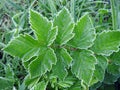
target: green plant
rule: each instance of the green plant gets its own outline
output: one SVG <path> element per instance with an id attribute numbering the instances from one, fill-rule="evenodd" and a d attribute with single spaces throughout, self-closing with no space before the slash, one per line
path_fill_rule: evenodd
<path id="1" fill-rule="evenodd" d="M 34 32 L 34 36 L 33 36 L 26 34 L 22 35 L 22 34 L 10 41 L 10 43 L 3 49 L 7 52 L 13 56 L 17 56 L 21 58 L 22 58 L 22 62 L 24 66 L 28 72 L 28 74 L 24 80 L 29 89 L 33 88 L 35 90 L 43 90 L 51 88 L 57 90 L 59 89 L 64 90 L 62 89 L 69 90 L 78 90 L 82 89 L 84 90 L 88 90 L 90 86 L 91 86 L 98 82 L 102 82 L 104 79 L 105 75 L 105 71 L 110 60 L 111 56 L 110 56 L 113 52 L 117 52 L 119 51 L 120 41 L 120 30 L 104 31 L 100 33 L 96 33 L 96 32 L 90 17 L 88 14 L 83 15 L 79 20 L 77 23 L 74 23 L 70 14 L 66 8 L 63 8 L 56 16 L 52 22 L 48 20 L 36 11 L 30 10 L 30 15 L 29 17 L 31 28 Z"/>
<path id="2" fill-rule="evenodd" d="M 48 18 L 49 20 L 53 20 L 57 12 L 63 8 L 65 6 L 70 12 L 72 17 L 75 22 L 79 20 L 79 18 L 87 12 L 93 17 L 92 20 L 96 30 L 96 33 L 101 32 L 104 30 L 115 30 L 114 26 L 117 28 L 119 24 L 118 24 L 120 20 L 118 20 L 119 18 L 119 1 L 117 0 L 107 0 L 23 0 L 1 0 L 0 5 L 0 31 L 0 85 L 4 86 L 2 87 L 0 87 L 0 90 L 10 90 L 14 89 L 21 90 L 26 90 L 26 86 L 24 85 L 23 78 L 25 77 L 27 69 L 26 72 L 21 64 L 22 63 L 20 58 L 16 57 L 15 58 L 6 53 L 2 50 L 1 49 L 13 38 L 14 38 L 20 34 L 29 33 L 27 34 L 33 35 L 33 30 L 30 30 L 29 24 L 28 20 L 29 8 L 33 9 L 39 12 L 44 16 Z M 110 56 L 109 60 L 108 66 L 106 70 L 105 77 L 103 81 L 104 82 L 99 82 L 95 84 L 90 87 L 90 90 L 95 90 L 99 87 L 100 90 L 109 90 L 106 86 L 115 88 L 119 88 L 120 85 L 116 86 L 116 85 L 120 83 L 119 67 L 120 65 L 117 63 L 113 62 L 112 57 L 114 54 L 117 59 L 118 57 L 117 61 L 119 61 L 119 52 L 118 53 L 114 53 Z M 5 74 L 9 73 L 9 71 L 10 70 L 12 74 L 11 73 L 9 77 Z M 66 48 L 68 52 L 70 48 Z M 10 68 L 9 70 L 6 69 L 6 68 Z M 114 67 L 115 69 L 112 68 Z M 11 79 L 12 76 L 12 81 Z M 111 3 L 111 7 L 110 5 Z M 112 12 L 112 16 L 111 14 Z M 3 82 L 4 80 L 4 84 Z"/>

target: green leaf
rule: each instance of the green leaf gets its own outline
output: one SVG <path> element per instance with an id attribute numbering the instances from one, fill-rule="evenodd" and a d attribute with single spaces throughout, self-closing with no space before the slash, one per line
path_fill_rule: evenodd
<path id="1" fill-rule="evenodd" d="M 114 52 L 111 56 L 110 54 L 108 67 L 107 69 L 108 73 L 112 74 L 113 75 L 119 75 L 120 73 L 120 51 L 118 52 Z"/>
<path id="2" fill-rule="evenodd" d="M 48 85 L 45 84 L 48 84 L 43 81 L 39 82 L 38 84 L 34 86 L 34 90 L 46 90 L 46 86 Z"/>
<path id="3" fill-rule="evenodd" d="M 58 29 L 59 28 L 55 27 L 50 31 L 50 35 L 49 33 L 47 41 L 48 44 L 46 45 L 50 46 L 54 41 L 55 40 L 58 33 Z"/>
<path id="4" fill-rule="evenodd" d="M 109 59 L 111 60 L 109 61 L 117 65 L 120 65 L 120 50 L 119 52 L 115 52 L 111 55 Z"/>
<path id="5" fill-rule="evenodd" d="M 35 78 L 36 77 L 41 76 L 46 73 L 46 72 L 51 70 L 52 69 L 52 65 L 55 64 L 56 64 L 57 61 L 56 56 L 53 49 L 49 48 L 46 49 L 48 50 L 43 51 L 43 53 L 39 55 L 36 59 L 29 64 L 29 71 L 31 78 Z"/>
<path id="6" fill-rule="evenodd" d="M 99 82 L 95 84 L 90 87 L 90 90 L 97 90 L 99 88 L 101 88 L 99 87 L 103 84 Z"/>
<path id="7" fill-rule="evenodd" d="M 100 9 L 97 11 L 101 14 L 105 14 L 109 13 L 109 10 L 107 9 L 101 8 L 103 9 Z"/>
<path id="8" fill-rule="evenodd" d="M 27 61 L 23 61 L 22 64 L 24 67 L 24 68 L 28 70 L 28 67 L 31 62 L 37 58 L 37 56 L 35 56 L 33 57 Z"/>
<path id="9" fill-rule="evenodd" d="M 68 44 L 69 45 L 76 48 L 82 49 L 86 49 L 92 46 L 93 45 L 93 41 L 94 41 L 96 36 L 95 29 L 93 25 L 92 21 L 88 14 L 85 14 L 85 15 L 81 17 L 75 26 L 74 31 L 75 35 L 73 39 L 71 40 L 70 41 Z"/>
<path id="10" fill-rule="evenodd" d="M 60 80 L 58 83 L 59 86 L 65 88 L 71 87 L 76 81 L 76 78 L 74 77 L 72 76 L 74 75 L 70 76 L 70 75 L 66 77 L 64 81 Z"/>
<path id="11" fill-rule="evenodd" d="M 14 83 L 12 83 L 14 82 L 10 80 L 12 79 L 3 78 L 5 77 L 0 77 L 0 90 L 8 90 L 12 89 Z"/>
<path id="12" fill-rule="evenodd" d="M 39 77 L 35 78 L 30 78 L 30 75 L 27 75 L 24 80 L 26 86 L 30 89 L 37 84 L 40 79 Z"/>
<path id="13" fill-rule="evenodd" d="M 53 74 L 57 76 L 58 78 L 62 80 L 66 77 L 68 73 L 67 74 L 67 69 L 65 68 L 69 68 L 71 66 L 72 58 L 69 54 L 65 48 L 60 48 L 62 49 L 57 49 L 56 53 L 57 57 L 58 60 L 56 65 L 52 68 L 53 72 Z M 62 73 L 62 74 L 61 75 L 61 73 Z"/>
<path id="14" fill-rule="evenodd" d="M 68 41 L 74 37 L 74 34 L 71 32 L 73 32 L 74 24 L 71 16 L 70 15 L 70 14 L 66 8 L 63 8 L 55 18 L 53 22 L 54 26 L 58 26 L 58 35 L 56 39 L 56 43 L 60 45 L 66 44 Z"/>
<path id="15" fill-rule="evenodd" d="M 114 31 L 105 31 L 97 35 L 96 40 L 95 39 L 94 44 L 92 48 L 91 48 L 96 54 L 101 55 L 109 56 L 110 55 L 114 52 L 117 52 L 119 50 L 120 42 L 120 31 L 116 31 L 118 30 Z"/>
<path id="16" fill-rule="evenodd" d="M 107 58 L 106 58 L 102 56 L 96 56 L 97 60 L 97 65 L 96 63 L 95 69 L 91 83 L 92 84 L 99 82 L 98 81 L 102 82 L 103 81 L 105 76 L 103 75 L 105 75 L 105 71 L 107 67 L 108 63 Z"/>
<path id="17" fill-rule="evenodd" d="M 48 19 L 42 16 L 42 15 L 35 11 L 31 10 L 30 11 L 30 23 L 31 27 L 33 30 L 38 40 L 40 45 L 45 46 L 50 46 L 52 44 L 56 37 L 57 33 L 57 28 L 53 28 L 52 22 L 48 21 Z M 49 43 L 48 41 L 49 39 Z"/>
<path id="18" fill-rule="evenodd" d="M 65 67 L 64 63 L 61 59 L 57 58 L 57 62 L 55 66 L 53 66 L 52 71 L 53 71 L 53 75 L 56 75 L 58 79 L 59 78 L 60 80 L 64 80 L 65 78 L 68 74 L 68 73 Z"/>
<path id="19" fill-rule="evenodd" d="M 5 68 L 5 77 L 11 79 L 15 80 L 14 79 L 14 73 L 12 69 L 8 63 L 4 68 Z"/>
<path id="20" fill-rule="evenodd" d="M 113 63 L 112 63 L 110 64 L 109 64 L 107 69 L 108 73 L 112 74 L 113 75 L 119 75 L 120 73 L 120 65 L 117 65 Z"/>
<path id="21" fill-rule="evenodd" d="M 81 80 L 86 84 L 87 84 L 89 87 L 90 83 L 91 80 L 95 69 L 96 59 L 92 52 L 87 50 L 82 50 L 84 51 L 79 52 L 81 51 L 73 51 L 72 54 L 73 60 L 72 69 L 72 73 L 76 75 L 75 76 Z"/>
<path id="22" fill-rule="evenodd" d="M 38 53 L 40 49 L 39 48 L 39 42 L 38 44 L 37 40 L 33 39 L 30 35 L 24 34 L 26 35 L 21 35 L 16 38 L 15 38 L 12 40 L 11 41 L 4 49 L 4 50 L 13 56 L 17 56 L 23 59 L 23 61 L 27 61 L 28 60 L 34 56 L 36 56 Z"/>
<path id="23" fill-rule="evenodd" d="M 50 83 L 52 88 L 56 87 L 56 83 L 58 82 L 58 78 L 54 75 L 52 75 L 54 74 L 50 72 L 48 75 L 48 77 L 49 83 Z"/>
<path id="24" fill-rule="evenodd" d="M 108 73 L 105 74 L 104 83 L 107 84 L 113 84 L 117 81 L 120 76 L 120 73 L 119 75 L 115 75 Z"/>
<path id="25" fill-rule="evenodd" d="M 68 89 L 69 90 L 84 90 L 81 85 L 81 84 L 80 80 L 79 82 L 73 83 L 75 84 Z"/>
<path id="26" fill-rule="evenodd" d="M 71 66 L 72 58 L 65 48 L 61 48 L 60 53 L 60 57 L 63 62 L 64 62 L 65 66 L 66 67 L 70 67 Z"/>

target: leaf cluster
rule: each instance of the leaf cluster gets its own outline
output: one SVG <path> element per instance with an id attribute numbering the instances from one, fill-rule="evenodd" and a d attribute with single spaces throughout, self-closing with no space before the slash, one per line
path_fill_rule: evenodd
<path id="1" fill-rule="evenodd" d="M 22 63 L 26 69 L 28 73 L 24 81 L 26 85 L 27 85 L 29 89 L 38 90 L 45 90 L 51 88 L 57 90 L 59 89 L 64 90 L 87 90 L 93 85 L 99 82 L 104 82 L 105 72 L 107 68 L 108 72 L 114 73 L 119 73 L 119 66 L 118 61 L 120 61 L 115 58 L 118 57 L 120 42 L 120 32 L 119 30 L 115 30 L 103 31 L 101 33 L 97 33 L 90 16 L 88 13 L 85 14 L 76 22 L 75 23 L 68 9 L 64 8 L 55 16 L 55 18 L 54 19 L 50 21 L 45 17 L 37 12 L 33 10 L 30 10 L 29 17 L 30 26 L 34 33 L 33 37 L 27 33 L 23 35 L 23 34 L 19 35 L 11 40 L 7 46 L 3 49 L 12 56 L 16 56 L 22 59 Z M 112 64 L 108 65 L 108 64 L 112 59 Z M 114 71 L 112 67 L 113 67 L 117 70 Z M 116 66 L 118 63 L 118 67 Z"/>

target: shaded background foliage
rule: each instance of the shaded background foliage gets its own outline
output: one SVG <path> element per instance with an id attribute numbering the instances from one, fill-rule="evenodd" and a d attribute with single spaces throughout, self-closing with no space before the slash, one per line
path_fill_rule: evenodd
<path id="1" fill-rule="evenodd" d="M 10 90 L 10 88 L 15 88 L 18 90 L 26 90 L 25 87 L 24 83 L 22 83 L 24 78 L 26 74 L 27 73 L 22 65 L 21 60 L 17 57 L 14 58 L 7 54 L 1 50 L 12 38 L 18 36 L 18 34 L 22 33 L 26 33 L 26 32 L 32 35 L 33 35 L 33 33 L 30 29 L 28 19 L 29 15 L 29 9 L 31 8 L 43 14 L 43 16 L 45 16 L 50 20 L 51 20 L 55 17 L 56 13 L 64 7 L 64 6 L 67 7 L 71 14 L 74 20 L 74 22 L 78 22 L 77 21 L 83 14 L 87 12 L 90 13 L 91 16 L 95 27 L 97 32 L 101 32 L 103 30 L 110 30 L 117 29 L 111 25 L 114 24 L 111 22 L 117 22 L 118 26 L 117 26 L 119 30 L 120 27 L 120 17 L 115 16 L 117 17 L 117 18 L 113 20 L 112 17 L 112 9 L 111 4 L 110 0 L 5 0 L 0 0 L 0 77 L 4 77 L 4 80 L 7 82 L 12 82 L 11 84 L 7 83 L 4 83 L 9 86 L 6 90 Z M 110 69 L 106 70 L 106 75 L 103 83 L 98 83 L 92 87 L 91 86 L 91 90 L 94 90 L 95 87 L 99 87 L 98 90 L 119 90 L 120 86 L 120 71 L 117 71 L 117 74 L 113 74 L 108 72 L 109 70 Z M 118 13 L 120 13 L 120 6 L 117 5 L 120 3 L 120 1 L 118 0 L 114 0 L 116 1 L 115 3 L 116 7 L 117 8 L 115 12 Z M 0 78 L 0 83 L 1 85 L 3 79 Z M 111 64 L 111 62 L 108 63 Z M 111 1 L 115 1 L 112 0 Z"/>

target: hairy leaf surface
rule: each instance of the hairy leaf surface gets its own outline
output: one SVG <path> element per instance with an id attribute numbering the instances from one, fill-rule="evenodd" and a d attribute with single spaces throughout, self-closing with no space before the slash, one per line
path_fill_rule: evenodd
<path id="1" fill-rule="evenodd" d="M 66 88 L 70 87 L 76 82 L 76 78 L 72 76 L 71 77 L 70 75 L 66 77 L 64 81 L 60 80 L 58 83 L 59 86 Z"/>
<path id="2" fill-rule="evenodd" d="M 35 11 L 31 10 L 30 11 L 30 20 L 31 28 L 32 28 L 34 32 L 37 37 L 38 41 L 39 41 L 40 45 L 45 46 L 50 46 L 52 44 L 56 37 L 57 33 L 57 28 L 53 28 L 52 22 L 48 21 L 48 19 L 42 16 L 42 15 Z"/>
<path id="3" fill-rule="evenodd" d="M 56 39 L 56 43 L 60 45 L 66 44 L 69 40 L 73 38 L 74 34 L 72 33 L 74 26 L 74 24 L 71 16 L 70 15 L 70 14 L 66 8 L 63 8 L 55 18 L 53 22 L 54 26 L 58 26 L 58 35 Z"/>
<path id="4" fill-rule="evenodd" d="M 108 63 L 107 59 L 105 57 L 101 56 L 96 56 L 97 60 L 97 65 L 96 63 L 95 69 L 91 83 L 92 84 L 99 82 L 98 81 L 102 82 L 103 81 L 105 76 L 103 75 L 105 75 L 105 71 L 107 67 Z"/>
<path id="5" fill-rule="evenodd" d="M 37 84 L 40 79 L 39 77 L 35 78 L 30 78 L 30 75 L 27 75 L 24 80 L 26 87 L 27 85 L 29 89 L 30 89 Z"/>
<path id="6" fill-rule="evenodd" d="M 64 62 L 65 66 L 66 67 L 67 67 L 71 66 L 72 58 L 65 48 L 61 48 L 60 53 L 60 57 L 63 62 Z"/>
<path id="7" fill-rule="evenodd" d="M 68 43 L 68 45 L 75 47 L 75 48 L 86 49 L 92 46 L 93 42 L 94 41 L 96 36 L 95 32 L 95 28 L 94 27 L 91 19 L 88 14 L 85 14 L 85 15 L 81 17 L 75 26 L 74 31 L 75 35 L 73 39 L 69 41 L 71 42 Z"/>
<path id="8" fill-rule="evenodd" d="M 58 76 L 56 77 L 59 78 L 61 80 L 63 80 L 68 74 L 67 70 L 66 69 L 62 60 L 60 59 L 59 58 L 55 66 L 53 66 L 52 70 L 54 75 Z"/>
<path id="9" fill-rule="evenodd" d="M 40 76 L 41 76 L 46 73 L 46 72 L 51 70 L 52 69 L 52 65 L 55 64 L 56 64 L 57 61 L 56 56 L 53 49 L 49 48 L 46 50 L 41 54 L 33 61 L 29 64 L 29 72 L 31 77 L 34 78 Z"/>
<path id="10" fill-rule="evenodd" d="M 87 50 L 82 50 L 84 51 L 79 52 L 81 51 L 76 51 L 72 52 L 73 61 L 72 68 L 72 73 L 76 75 L 75 76 L 81 80 L 88 85 L 90 85 L 90 82 L 91 80 L 95 69 L 96 59 L 92 52 Z"/>
<path id="11" fill-rule="evenodd" d="M 55 40 L 58 33 L 58 28 L 56 27 L 54 27 L 50 32 L 48 35 L 47 42 L 47 46 L 50 46 L 54 41 Z"/>
<path id="12" fill-rule="evenodd" d="M 34 56 L 38 54 L 36 53 L 38 53 L 40 49 L 39 48 L 39 42 L 38 44 L 37 40 L 34 39 L 30 36 L 26 34 L 25 35 L 21 35 L 16 38 L 13 39 L 4 49 L 5 51 L 14 56 L 19 56 L 17 57 L 23 58 L 23 61 L 27 61 L 28 60 Z"/>
<path id="13" fill-rule="evenodd" d="M 92 49 L 96 54 L 109 56 L 110 55 L 114 52 L 117 52 L 119 50 L 120 42 L 120 31 L 116 31 L 118 30 L 114 31 L 111 31 L 103 32 L 97 35 L 96 39 L 92 48 Z"/>
<path id="14" fill-rule="evenodd" d="M 68 69 L 71 64 L 72 60 L 72 58 L 69 54 L 65 48 L 60 48 L 62 49 L 58 49 L 56 52 L 57 58 L 58 60 L 56 65 L 52 68 L 53 72 L 53 74 L 57 76 L 58 78 L 62 80 L 67 76 L 68 72 L 67 71 L 67 67 Z M 62 73 L 62 74 L 61 75 L 61 73 Z"/>

